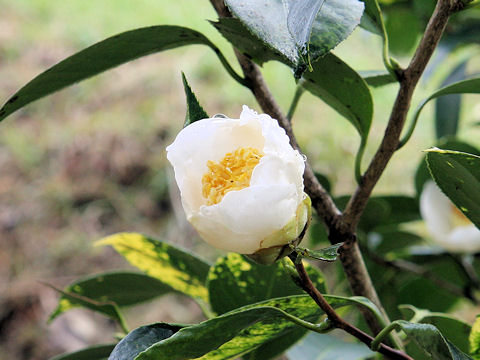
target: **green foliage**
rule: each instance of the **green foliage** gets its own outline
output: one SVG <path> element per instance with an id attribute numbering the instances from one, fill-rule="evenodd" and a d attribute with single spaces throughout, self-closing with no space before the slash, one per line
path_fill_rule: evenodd
<path id="1" fill-rule="evenodd" d="M 455 136 L 457 132 L 460 116 L 461 98 L 461 94 L 451 94 L 438 97 L 435 102 L 435 127 L 436 137 L 439 138 L 447 136 Z M 461 62 L 447 77 L 443 82 L 441 86 L 446 86 L 452 83 L 460 81 L 464 79 L 466 75 L 465 73 L 468 60 Z"/>
<path id="2" fill-rule="evenodd" d="M 466 360 L 473 359 L 453 345 L 450 341 L 445 338 L 435 326 L 428 324 L 419 324 L 411 323 L 401 320 L 397 321 L 397 322 L 402 330 L 406 333 L 408 337 L 418 345 L 426 353 L 433 359 L 438 360 Z"/>
<path id="3" fill-rule="evenodd" d="M 304 77 L 305 81 L 303 86 L 314 95 L 319 97 L 329 105 L 349 120 L 359 133 L 364 140 L 368 135 L 373 115 L 373 103 L 370 91 L 361 76 L 340 59 L 332 54 L 328 54 L 313 64 L 313 72 L 308 72 L 304 73 Z"/>
<path id="4" fill-rule="evenodd" d="M 296 76 L 300 76 L 309 64 L 325 54 L 348 36 L 359 23 L 364 7 L 355 0 L 341 1 L 337 0 L 324 2 L 319 0 L 314 0 L 296 3 L 289 0 L 261 1 L 252 0 L 239 2 L 231 0 L 227 0 L 226 4 L 232 12 L 249 30 L 252 34 L 275 52 L 283 57 L 285 62 L 289 63 L 295 70 Z M 306 7 L 314 10 L 310 13 L 302 11 Z M 268 16 L 263 15 L 268 8 Z"/>
<path id="5" fill-rule="evenodd" d="M 216 263 L 210 270 L 208 277 L 208 287 L 212 310 L 219 314 L 222 314 L 243 306 L 274 298 L 292 295 L 299 295 L 304 292 L 297 286 L 293 282 L 285 272 L 281 264 L 278 262 L 270 266 L 259 265 L 238 254 L 231 253 L 223 257 L 219 258 Z M 307 266 L 308 272 L 315 284 L 321 292 L 326 292 L 325 281 L 321 272 L 310 266 Z"/>
<path id="6" fill-rule="evenodd" d="M 244 307 L 206 321 L 199 324 L 184 328 L 167 340 L 156 343 L 138 356 L 138 360 L 154 359 L 159 360 L 166 359 L 170 360 L 202 357 L 202 359 L 227 359 L 234 358 L 255 349 L 260 345 L 268 342 L 296 328 L 296 326 L 285 313 L 310 321 L 315 321 L 321 315 L 321 311 L 308 296 L 292 296 L 284 298 L 279 298 Z"/>
<path id="7" fill-rule="evenodd" d="M 410 322 L 429 324 L 434 325 L 442 334 L 446 338 L 462 351 L 468 353 L 469 351 L 469 344 L 468 337 L 472 329 L 470 325 L 448 314 L 431 312 L 427 310 L 419 309 L 411 305 L 400 305 L 400 308 L 405 317 L 409 317 Z"/>
<path id="8" fill-rule="evenodd" d="M 296 250 L 300 256 L 312 259 L 331 262 L 336 260 L 339 254 L 338 253 L 339 248 L 343 245 L 343 243 L 339 243 L 328 247 L 317 250 L 312 250 L 298 247 L 294 250 Z"/>
<path id="9" fill-rule="evenodd" d="M 187 106 L 186 116 L 184 124 L 184 127 L 198 120 L 209 118 L 209 117 L 203 108 L 198 101 L 197 97 L 196 97 L 187 81 L 184 73 L 182 71 L 182 80 L 186 97 L 186 103 L 187 101 L 186 108 Z"/>
<path id="10" fill-rule="evenodd" d="M 385 227 L 417 220 L 420 218 L 419 209 L 416 200 L 412 197 L 401 195 L 387 195 L 385 196 L 372 196 L 368 202 L 364 213 L 359 224 L 359 228 L 366 232 L 372 231 L 374 229 L 380 227 Z M 348 197 L 337 197 L 336 202 L 340 208 L 344 208 L 347 205 Z"/>
<path id="11" fill-rule="evenodd" d="M 88 299 L 93 303 L 112 303 L 120 307 L 134 305 L 155 298 L 173 290 L 169 286 L 154 278 L 143 274 L 130 272 L 107 272 L 77 280 L 64 289 L 64 293 L 71 295 L 67 296 L 62 295 L 56 309 L 51 315 L 49 320 L 51 321 L 64 312 L 74 307 L 83 306 L 74 295 L 82 296 L 80 299 Z M 102 307 L 95 307 L 91 310 L 96 310 L 102 312 Z"/>
<path id="12" fill-rule="evenodd" d="M 432 149 L 427 152 L 426 159 L 428 166 L 433 178 L 440 188 L 462 212 L 465 216 L 471 220 L 476 226 L 480 228 L 480 157 L 472 154 L 438 149 Z"/>
<path id="13" fill-rule="evenodd" d="M 240 307 L 274 298 L 302 294 L 303 292 L 289 277 L 279 262 L 270 266 L 259 265 L 246 259 L 238 254 L 231 253 L 226 256 L 218 259 L 216 263 L 210 270 L 208 278 L 208 288 L 212 310 L 218 314 L 222 314 Z M 280 354 L 300 339 L 306 333 L 306 329 L 294 328 L 292 330 L 278 338 L 261 345 L 247 356 L 248 360 L 259 359 L 270 359 Z M 307 270 L 313 282 L 321 292 L 326 292 L 325 281 L 322 273 L 311 266 L 306 266 Z"/>
<path id="14" fill-rule="evenodd" d="M 107 360 L 110 354 L 114 348 L 116 344 L 109 344 L 107 345 L 98 345 L 83 349 L 82 350 L 66 354 L 62 354 L 54 357 L 49 360 Z"/>
<path id="15" fill-rule="evenodd" d="M 116 345 L 108 359 L 111 360 L 130 360 L 135 359 L 137 355 L 138 355 L 152 345 L 170 337 L 179 331 L 184 326 L 173 324 L 158 323 L 140 327 L 131 332 Z"/>
<path id="16" fill-rule="evenodd" d="M 372 87 L 381 87 L 390 84 L 394 83 L 397 81 L 388 71 L 378 70 L 373 70 L 371 71 L 363 71 L 359 72 L 359 75 L 361 75 L 367 84 Z"/>
<path id="17" fill-rule="evenodd" d="M 187 28 L 176 26 L 153 26 L 140 29 L 131 30 L 111 37 L 73 55 L 57 64 L 36 77 L 11 97 L 0 110 L 0 121 L 15 111 L 32 102 L 70 85 L 132 60 L 161 51 L 172 49 L 181 46 L 196 44 L 207 45 L 219 53 L 218 49 L 201 33 Z"/>
<path id="18" fill-rule="evenodd" d="M 448 138 L 439 140 L 435 145 L 435 147 L 447 150 L 459 151 L 476 155 L 480 155 L 480 150 L 473 146 L 464 142 L 454 139 Z M 415 178 L 415 188 L 417 193 L 417 197 L 419 197 L 423 189 L 424 183 L 432 178 L 428 169 L 427 163 L 423 157 L 416 171 Z"/>
<path id="19" fill-rule="evenodd" d="M 470 353 L 475 360 L 476 360 L 480 359 L 480 318 L 478 315 L 473 325 L 470 333 L 468 338 L 469 342 Z"/>
<path id="20" fill-rule="evenodd" d="M 110 245 L 118 252 L 128 260 L 131 265 L 135 266 L 150 276 L 159 280 L 173 289 L 199 300 L 206 302 L 208 301 L 208 293 L 205 283 L 210 266 L 209 264 L 195 256 L 185 251 L 155 239 L 136 233 L 119 233 L 105 238 L 98 241 L 96 245 Z"/>
<path id="21" fill-rule="evenodd" d="M 60 301 L 59 308 L 64 311 L 70 307 L 75 306 L 80 306 L 103 314 L 110 318 L 118 323 L 124 332 L 128 332 L 128 330 L 122 315 L 117 305 L 111 301 L 105 300 L 98 301 L 74 293 L 70 293 L 57 289 L 52 286 L 51 287 L 55 290 L 59 292 L 62 296 L 63 301 Z M 49 321 L 51 321 L 60 314 L 58 309 L 50 315 Z"/>

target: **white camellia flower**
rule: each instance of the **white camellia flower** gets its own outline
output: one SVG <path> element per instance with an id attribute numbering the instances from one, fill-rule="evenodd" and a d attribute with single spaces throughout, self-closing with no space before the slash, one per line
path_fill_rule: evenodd
<path id="1" fill-rule="evenodd" d="M 282 250 L 283 246 L 295 240 L 304 229 L 310 216 L 310 200 L 303 191 L 304 157 L 291 147 L 288 137 L 276 120 L 265 114 L 259 115 L 245 105 L 239 119 L 217 117 L 196 121 L 180 131 L 175 140 L 167 149 L 167 157 L 174 168 L 176 181 L 180 189 L 182 203 L 188 220 L 196 229 L 204 240 L 216 248 L 243 254 L 264 254 L 259 262 L 274 262 L 281 251 L 274 253 L 266 249 Z"/>
<path id="2" fill-rule="evenodd" d="M 432 180 L 425 183 L 420 199 L 420 211 L 433 241 L 445 249 L 451 252 L 462 253 L 474 253 L 480 251 L 480 231 L 448 198 Z"/>

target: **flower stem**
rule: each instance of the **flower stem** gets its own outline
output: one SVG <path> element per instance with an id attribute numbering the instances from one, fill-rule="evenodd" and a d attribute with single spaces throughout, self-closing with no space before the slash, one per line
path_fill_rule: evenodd
<path id="1" fill-rule="evenodd" d="M 291 121 L 299 101 L 301 97 L 305 90 L 303 86 L 303 84 L 304 80 L 300 79 L 297 85 L 295 93 L 289 108 L 287 115 L 287 120 Z"/>
<path id="2" fill-rule="evenodd" d="M 382 342 L 384 338 L 390 334 L 393 330 L 397 330 L 399 327 L 398 321 L 394 321 L 386 327 L 381 331 L 380 332 L 371 343 L 370 346 L 371 350 L 376 351 L 378 351 Z"/>
<path id="3" fill-rule="evenodd" d="M 298 262 L 296 260 L 296 253 L 292 253 L 290 256 L 295 265 L 297 271 L 301 282 L 301 285 L 304 290 L 317 304 L 325 313 L 333 325 L 332 326 L 343 330 L 352 335 L 365 344 L 370 347 L 374 339 L 374 338 L 352 325 L 341 318 L 314 285 L 308 275 L 302 261 Z M 392 348 L 379 342 L 377 351 L 390 359 L 407 360 L 413 360 L 410 356 L 401 351 Z M 384 336 L 388 335 L 388 331 Z"/>

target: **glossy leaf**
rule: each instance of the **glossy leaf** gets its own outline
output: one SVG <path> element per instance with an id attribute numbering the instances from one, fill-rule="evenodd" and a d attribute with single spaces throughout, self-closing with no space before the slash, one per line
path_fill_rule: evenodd
<path id="1" fill-rule="evenodd" d="M 303 290 L 296 285 L 285 272 L 280 262 L 267 266 L 257 264 L 236 253 L 229 253 L 226 256 L 219 258 L 208 274 L 208 287 L 212 310 L 219 314 L 222 314 L 240 307 L 278 297 L 303 294 Z M 322 293 L 326 292 L 325 281 L 322 273 L 318 270 L 306 264 L 307 270 L 313 282 Z"/>
<path id="2" fill-rule="evenodd" d="M 328 54 L 313 64 L 314 72 L 304 72 L 304 87 L 313 94 L 319 97 L 338 112 L 350 121 L 364 139 L 368 136 L 373 114 L 373 103 L 370 91 L 367 85 L 361 76 L 340 59 L 332 54 Z"/>
<path id="3" fill-rule="evenodd" d="M 436 149 L 430 149 L 425 157 L 430 171 L 434 180 L 440 188 L 461 211 L 468 218 L 480 229 L 480 156 L 459 152 Z"/>
<path id="4" fill-rule="evenodd" d="M 279 262 L 269 266 L 260 265 L 250 261 L 238 254 L 231 253 L 226 256 L 218 259 L 215 265 L 211 268 L 208 278 L 208 286 L 211 305 L 213 310 L 219 315 L 243 306 L 279 297 L 303 294 L 303 290 L 292 281 Z M 302 328 L 294 328 L 281 337 L 261 345 L 247 356 L 246 359 L 253 360 L 253 359 L 266 360 L 277 356 L 297 341 L 305 334 L 306 330 Z M 322 292 L 326 292 L 325 281 L 321 272 L 310 266 L 306 265 L 306 269 L 315 285 Z"/>
<path id="5" fill-rule="evenodd" d="M 475 360 L 476 360 L 480 359 L 480 318 L 478 315 L 473 325 L 468 339 L 469 341 L 469 345 L 470 353 Z"/>
<path id="6" fill-rule="evenodd" d="M 430 324 L 435 326 L 443 335 L 463 352 L 469 352 L 469 343 L 468 338 L 472 328 L 470 325 L 448 314 L 435 312 L 431 312 L 427 310 L 419 309 L 411 305 L 401 305 L 400 308 L 402 312 L 405 316 L 409 316 L 409 321 L 412 322 Z"/>
<path id="7" fill-rule="evenodd" d="M 338 252 L 339 248 L 343 245 L 343 243 L 339 243 L 325 248 L 314 250 L 297 247 L 294 249 L 302 256 L 308 258 L 324 261 L 332 262 L 336 260 L 339 254 Z"/>
<path id="8" fill-rule="evenodd" d="M 391 52 L 398 54 L 408 54 L 414 47 L 420 34 L 421 23 L 415 14 L 411 10 L 402 8 L 392 8 L 390 12 L 388 12 L 385 21 L 385 25 L 389 40 L 389 48 Z"/>
<path id="9" fill-rule="evenodd" d="M 412 122 L 411 130 L 407 137 L 407 141 L 410 136 L 417 122 L 419 117 L 422 110 L 429 101 L 433 99 L 437 98 L 441 96 L 453 94 L 474 93 L 480 93 L 480 77 L 478 76 L 472 78 L 454 83 L 450 85 L 444 87 L 438 90 L 431 95 L 420 103 L 415 112 Z M 405 139 L 402 139 L 402 143 L 406 141 Z"/>
<path id="10" fill-rule="evenodd" d="M 435 127 L 436 137 L 439 138 L 447 136 L 452 136 L 456 135 L 460 118 L 461 98 L 461 94 L 452 94 L 438 97 L 435 102 Z M 442 87 L 464 79 L 466 75 L 466 67 L 468 59 L 459 64 L 447 77 L 442 83 Z"/>
<path id="11" fill-rule="evenodd" d="M 403 331 L 406 333 L 410 340 L 414 341 L 414 342 L 435 360 L 465 360 L 472 359 L 471 357 L 464 353 L 456 347 L 447 339 L 440 332 L 435 326 L 428 324 L 419 324 L 411 323 L 401 320 L 398 323 Z"/>
<path id="12" fill-rule="evenodd" d="M 446 150 L 451 150 L 463 152 L 472 154 L 476 155 L 480 155 L 480 150 L 473 146 L 467 143 L 462 142 L 455 139 L 442 139 L 434 146 Z M 428 180 L 432 180 L 431 176 L 426 163 L 425 158 L 423 158 L 420 163 L 416 171 L 415 178 L 415 186 L 417 193 L 417 197 L 419 197 L 423 189 L 424 183 Z"/>
<path id="13" fill-rule="evenodd" d="M 380 87 L 394 83 L 398 82 L 397 81 L 389 72 L 380 70 L 378 71 L 372 70 L 374 71 L 363 71 L 359 72 L 359 74 L 365 81 L 369 86 L 374 87 Z"/>
<path id="14" fill-rule="evenodd" d="M 80 279 L 67 286 L 64 290 L 66 293 L 79 295 L 94 301 L 105 302 L 111 302 L 118 306 L 128 306 L 143 302 L 172 291 L 170 287 L 152 277 L 140 273 L 126 272 L 107 272 Z M 74 300 L 74 298 L 62 296 L 56 309 L 50 317 L 50 321 L 64 312 L 74 307 L 82 306 L 82 304 Z"/>
<path id="15" fill-rule="evenodd" d="M 209 118 L 209 117 L 199 102 L 188 83 L 184 73 L 182 71 L 182 80 L 186 97 L 187 107 L 186 116 L 184 124 L 184 127 L 196 121 L 203 119 Z"/>
<path id="16" fill-rule="evenodd" d="M 365 4 L 365 9 L 360 26 L 361 26 L 367 30 L 378 34 L 383 37 L 386 35 L 384 26 L 383 19 L 379 5 L 377 0 L 362 0 Z"/>
<path id="17" fill-rule="evenodd" d="M 227 0 L 226 4 L 234 15 L 245 25 L 254 36 L 285 59 L 295 70 L 298 77 L 306 69 L 309 57 L 312 62 L 327 53 L 347 37 L 359 23 L 363 10 L 363 4 L 356 0 L 333 0 L 329 1 L 313 0 L 294 1 L 290 0 L 249 0 L 243 1 Z"/>
<path id="18" fill-rule="evenodd" d="M 28 83 L 10 98 L 0 110 L 0 121 L 15 111 L 21 108 L 29 103 L 75 83 L 127 62 L 134 60 L 140 57 L 186 45 L 199 44 L 207 45 L 217 52 L 218 50 L 205 36 L 194 30 L 177 26 L 151 26 L 121 33 L 97 43 L 65 59 L 39 75 Z"/>
<path id="19" fill-rule="evenodd" d="M 98 241 L 96 245 L 111 245 L 118 252 L 126 258 L 130 263 L 146 273 L 146 274 L 159 280 L 173 289 L 183 293 L 196 299 L 200 299 L 207 303 L 208 299 L 208 292 L 205 284 L 210 265 L 197 257 L 185 251 L 166 243 L 143 235 L 138 233 L 119 233 L 105 238 Z"/>
<path id="20" fill-rule="evenodd" d="M 128 331 L 122 315 L 117 305 L 110 301 L 98 301 L 73 293 L 69 293 L 62 290 L 49 285 L 53 289 L 59 292 L 64 300 L 64 303 L 71 303 L 100 313 L 114 320 L 121 326 L 123 331 L 127 332 Z M 48 320 L 50 322 L 58 315 L 55 311 Z M 62 306 L 62 303 L 59 305 Z"/>
<path id="21" fill-rule="evenodd" d="M 109 344 L 107 345 L 98 345 L 87 348 L 74 352 L 66 354 L 62 354 L 54 357 L 49 360 L 107 360 L 110 354 L 114 348 L 116 344 Z"/>
<path id="22" fill-rule="evenodd" d="M 277 60 L 290 66 L 291 64 L 288 58 L 278 51 L 263 42 L 249 31 L 241 21 L 235 18 L 221 18 L 216 22 L 210 22 L 221 34 L 239 50 L 249 58 L 261 65 L 265 62 L 272 60 Z"/>
<path id="23" fill-rule="evenodd" d="M 184 328 L 169 338 L 151 346 L 135 359 L 140 360 L 170 360 L 194 358 L 221 360 L 235 358 L 253 350 L 259 346 L 285 334 L 298 326 L 294 324 L 284 312 L 307 321 L 315 321 L 323 313 L 310 297 L 303 295 L 274 299 L 241 308 L 195 325 Z M 346 298 L 325 296 L 327 300 L 335 308 L 357 304 L 356 300 Z"/>
<path id="24" fill-rule="evenodd" d="M 116 345 L 108 359 L 109 360 L 130 360 L 135 359 L 138 354 L 145 350 L 153 344 L 168 338 L 178 332 L 183 326 L 163 323 L 158 323 L 140 327 L 131 332 Z"/>

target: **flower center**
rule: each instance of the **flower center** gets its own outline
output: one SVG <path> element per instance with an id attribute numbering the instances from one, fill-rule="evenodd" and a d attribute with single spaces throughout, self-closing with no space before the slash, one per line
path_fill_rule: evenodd
<path id="1" fill-rule="evenodd" d="M 207 200 L 207 205 L 218 204 L 226 194 L 230 191 L 240 190 L 249 186 L 253 170 L 260 160 L 263 155 L 258 149 L 247 147 L 241 147 L 230 153 L 227 153 L 221 161 L 217 163 L 212 161 L 207 162 L 208 171 L 202 176 L 202 194 Z"/>
<path id="2" fill-rule="evenodd" d="M 463 212 L 458 209 L 455 205 L 451 204 L 451 211 L 452 215 L 451 220 L 454 227 L 471 225 L 472 223 L 463 213 Z"/>

